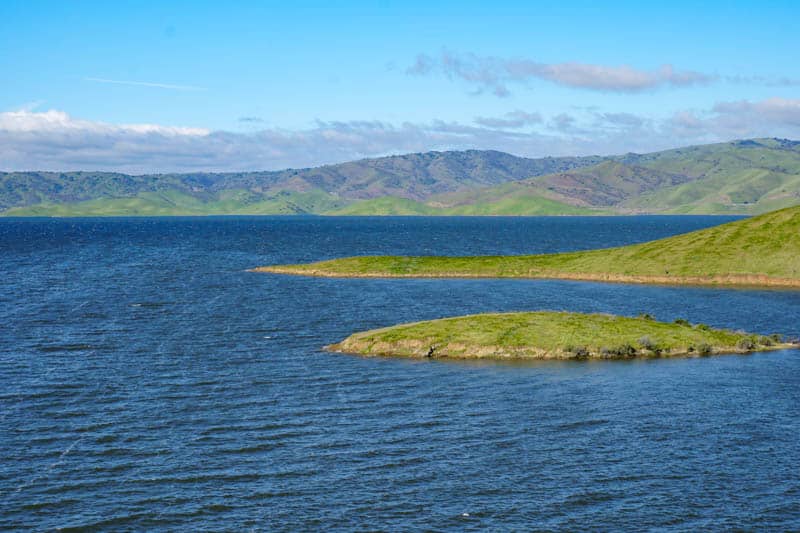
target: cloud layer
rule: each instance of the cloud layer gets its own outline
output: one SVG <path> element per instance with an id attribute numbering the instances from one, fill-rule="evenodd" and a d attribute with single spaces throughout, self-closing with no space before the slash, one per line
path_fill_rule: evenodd
<path id="1" fill-rule="evenodd" d="M 471 54 L 457 54 L 445 51 L 437 58 L 422 54 L 418 55 L 415 63 L 406 71 L 410 75 L 425 75 L 440 71 L 452 79 L 459 79 L 475 85 L 481 90 L 489 90 L 498 96 L 508 96 L 508 82 L 525 82 L 536 79 L 548 81 L 562 86 L 599 91 L 633 93 L 669 86 L 681 87 L 708 83 L 715 80 L 715 76 L 687 70 L 681 72 L 668 63 L 653 71 L 641 70 L 625 65 L 599 65 L 570 62 L 548 64 L 526 59 L 506 59 L 494 57 L 482 57 Z"/>
<path id="2" fill-rule="evenodd" d="M 502 117 L 476 117 L 473 121 L 477 124 L 489 128 L 512 129 L 521 128 L 529 125 L 541 123 L 543 120 L 540 113 L 531 113 L 519 110 L 515 110 L 507 113 Z"/>
<path id="3" fill-rule="evenodd" d="M 464 149 L 495 149 L 529 157 L 644 152 L 697 143 L 766 136 L 800 138 L 800 99 L 769 98 L 761 101 L 731 101 L 718 103 L 709 110 L 683 110 L 663 121 L 627 113 L 610 113 L 591 109 L 544 117 L 538 112 L 518 110 L 496 117 L 475 117 L 473 125 L 440 121 L 394 124 L 378 121 L 321 122 L 302 130 L 264 129 L 250 133 L 232 132 L 148 124 L 112 124 L 78 119 L 60 111 L 35 112 L 29 109 L 0 113 L 0 170 L 112 170 L 134 173 L 156 172 L 257 170 L 312 166 L 391 154 L 435 150 Z"/>
<path id="4" fill-rule="evenodd" d="M 439 121 L 422 124 L 407 123 L 395 125 L 379 121 L 319 122 L 312 128 L 297 131 L 268 129 L 247 133 L 142 124 L 118 125 L 76 119 L 60 111 L 36 112 L 24 110 L 0 113 L 0 170 L 114 170 L 133 173 L 207 170 L 226 171 L 307 167 L 373 156 L 440 149 L 500 148 L 524 153 L 532 145 L 552 152 L 559 149 L 560 141 L 542 134 L 513 132 Z"/>

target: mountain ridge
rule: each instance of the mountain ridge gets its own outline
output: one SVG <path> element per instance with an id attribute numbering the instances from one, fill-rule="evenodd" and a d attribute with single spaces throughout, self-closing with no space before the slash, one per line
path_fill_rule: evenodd
<path id="1" fill-rule="evenodd" d="M 385 214 L 480 215 L 683 213 L 753 214 L 800 203 L 800 141 L 765 138 L 684 147 L 650 153 L 601 156 L 525 158 L 493 150 L 437 151 L 380 157 L 310 168 L 252 172 L 160 174 L 131 175 L 112 172 L 0 172 L 0 215 L 38 216 L 260 214 L 324 214 L 381 215 Z"/>

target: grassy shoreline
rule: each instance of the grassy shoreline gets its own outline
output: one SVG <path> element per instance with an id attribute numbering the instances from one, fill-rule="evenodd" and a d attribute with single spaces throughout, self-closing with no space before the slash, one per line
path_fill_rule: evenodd
<path id="1" fill-rule="evenodd" d="M 488 359 L 624 359 L 658 357 L 703 356 L 798 348 L 793 344 L 784 342 L 777 336 L 766 336 L 713 328 L 703 325 L 692 325 L 685 321 L 671 323 L 659 322 L 649 317 L 634 318 L 609 315 L 545 311 L 532 312 L 479 314 L 404 324 L 354 334 L 340 342 L 324 347 L 329 351 L 368 356 L 394 356 L 416 358 Z"/>
<path id="2" fill-rule="evenodd" d="M 251 269 L 256 272 L 326 277 L 407 278 L 540 278 L 632 283 L 800 287 L 800 211 L 800 207 L 794 207 L 677 236 L 623 247 L 554 254 L 507 256 L 477 256 L 459 257 L 437 256 L 410 257 L 398 256 L 358 256 L 306 264 L 265 266 Z"/>
<path id="3" fill-rule="evenodd" d="M 552 279 L 576 281 L 592 281 L 608 283 L 670 285 L 762 287 L 789 288 L 800 288 L 800 280 L 777 278 L 755 275 L 734 275 L 699 277 L 653 276 L 585 273 L 566 273 L 552 272 L 532 273 L 524 275 L 483 274 L 459 272 L 413 273 L 404 274 L 400 273 L 370 272 L 349 274 L 310 269 L 301 271 L 291 267 L 285 268 L 278 266 L 267 266 L 249 269 L 250 272 L 279 274 L 311 277 L 360 278 L 389 279 L 393 278 L 406 279 L 443 278 L 448 279 L 500 279 L 504 278 L 525 279 Z"/>

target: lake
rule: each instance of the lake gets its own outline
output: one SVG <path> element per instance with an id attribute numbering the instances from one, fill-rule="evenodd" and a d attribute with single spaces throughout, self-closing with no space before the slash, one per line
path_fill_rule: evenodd
<path id="1" fill-rule="evenodd" d="M 501 363 L 372 359 L 322 352 L 321 347 L 357 331 L 412 321 L 481 312 L 549 309 L 634 315 L 645 312 L 667 322 L 680 317 L 718 327 L 800 336 L 800 291 L 623 285 L 543 280 L 403 280 L 299 278 L 245 272 L 254 266 L 366 254 L 512 254 L 577 250 L 639 242 L 723 223 L 732 217 L 640 217 L 362 218 L 282 217 L 48 219 L 0 219 L 0 530 L 78 528 L 93 530 L 532 530 L 537 529 L 800 530 L 800 351 L 788 350 L 741 356 L 630 361 Z"/>

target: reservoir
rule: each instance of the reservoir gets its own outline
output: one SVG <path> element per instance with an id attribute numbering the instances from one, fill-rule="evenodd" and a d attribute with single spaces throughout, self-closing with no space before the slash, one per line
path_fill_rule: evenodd
<path id="1" fill-rule="evenodd" d="M 792 350 L 722 357 L 625 361 L 501 363 L 371 359 L 323 352 L 321 348 L 356 332 L 405 322 L 484 312 L 555 310 L 653 316 L 666 322 L 681 318 L 711 326 L 800 337 L 800 291 L 626 285 L 547 280 L 347 279 L 304 278 L 246 272 L 259 265 L 306 262 L 353 255 L 457 255 L 545 253 L 625 245 L 729 222 L 735 217 L 683 216 L 632 217 L 395 217 L 373 218 L 279 217 L 0 219 L 0 529 L 197 530 L 442 530 L 577 529 L 588 523 L 599 529 L 800 529 L 800 352 Z"/>

